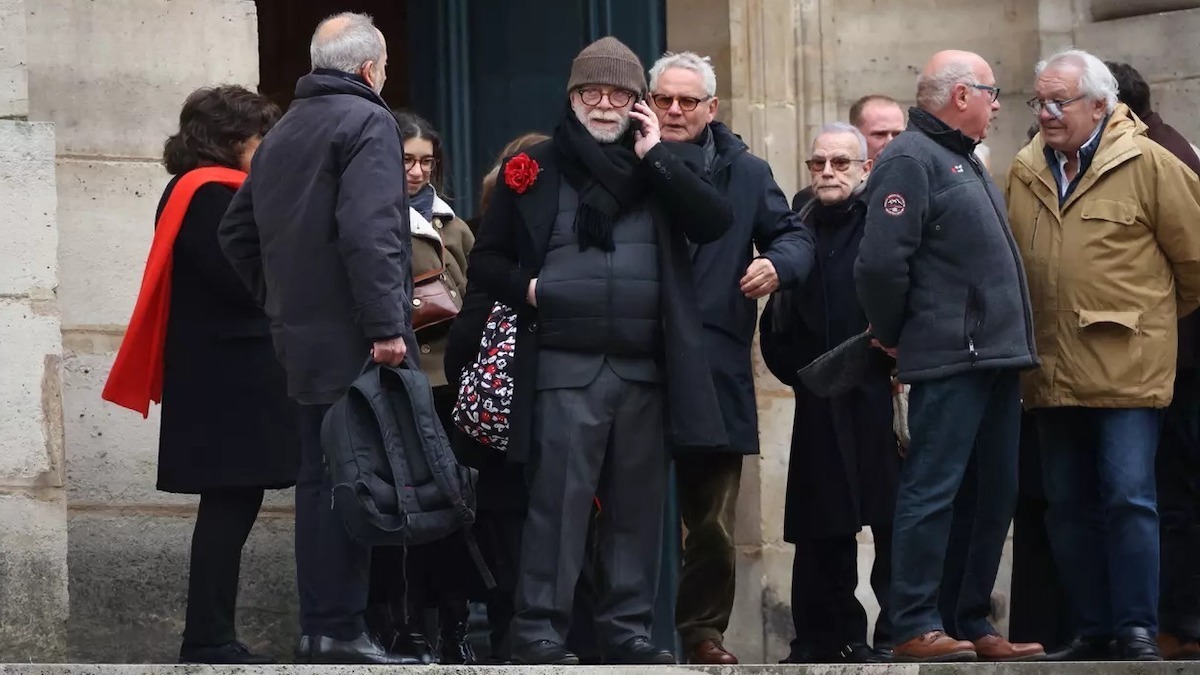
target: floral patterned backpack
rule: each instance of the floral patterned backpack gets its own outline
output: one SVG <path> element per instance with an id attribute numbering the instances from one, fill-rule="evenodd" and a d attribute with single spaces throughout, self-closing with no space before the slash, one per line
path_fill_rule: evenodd
<path id="1" fill-rule="evenodd" d="M 513 377 L 512 372 L 517 331 L 516 312 L 504 304 L 496 302 L 487 318 L 482 335 L 477 359 L 464 370 L 452 416 L 457 427 L 480 444 L 501 451 L 507 450 L 511 426 L 510 419 L 513 397 Z"/>

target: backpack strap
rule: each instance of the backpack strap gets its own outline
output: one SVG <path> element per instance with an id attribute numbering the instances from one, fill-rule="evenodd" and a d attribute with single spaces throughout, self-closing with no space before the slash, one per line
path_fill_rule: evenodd
<path id="1" fill-rule="evenodd" d="M 453 508 L 457 519 L 464 526 L 474 522 L 475 515 L 463 498 L 462 489 L 457 476 L 446 462 L 449 451 L 449 443 L 438 419 L 433 415 L 432 424 L 423 424 L 418 420 L 418 429 L 425 456 L 429 462 L 429 468 L 433 479 L 439 490 Z M 419 382 L 415 371 L 406 368 L 390 369 L 396 373 L 408 396 L 414 411 L 435 411 L 431 389 L 426 382 Z M 448 452 L 437 452 L 438 447 L 444 448 Z"/>
<path id="2" fill-rule="evenodd" d="M 486 563 L 473 532 L 473 524 L 463 525 L 462 531 L 467 551 L 480 576 L 484 584 L 486 589 L 490 591 L 496 588 L 497 584 Z"/>

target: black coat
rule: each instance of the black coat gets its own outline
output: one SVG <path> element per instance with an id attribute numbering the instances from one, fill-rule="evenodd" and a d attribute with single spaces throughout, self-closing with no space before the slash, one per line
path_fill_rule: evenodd
<path id="1" fill-rule="evenodd" d="M 214 489 L 234 487 L 283 488 L 295 483 L 299 458 L 295 404 L 287 398 L 285 376 L 273 354 L 268 321 L 224 257 L 215 238 L 217 227 L 235 192 L 227 187 L 213 182 L 200 188 L 193 197 L 174 245 L 170 305 L 165 346 L 157 488 L 163 491 L 196 494 Z M 160 213 L 179 178 L 168 184 L 159 207 Z"/>
<path id="2" fill-rule="evenodd" d="M 220 227 L 220 244 L 240 276 L 269 316 L 276 350 L 288 375 L 288 393 L 302 404 L 334 403 L 361 372 L 373 342 L 402 336 L 408 341 L 410 362 L 415 366 L 418 355 L 410 320 L 412 288 L 408 197 L 404 182 L 403 148 L 397 123 L 381 97 L 352 76 L 319 70 L 298 80 L 295 100 L 277 125 L 267 134 L 253 159 L 251 174 L 237 194 Z"/>
<path id="3" fill-rule="evenodd" d="M 866 206 L 856 198 L 847 210 L 815 213 L 807 219 L 817 242 L 818 264 L 808 283 L 801 290 L 773 294 L 761 318 L 761 345 L 764 361 L 773 374 L 795 391 L 795 412 L 785 509 L 784 535 L 787 542 L 797 543 L 807 540 L 855 533 L 864 525 L 889 524 L 893 517 L 900 464 L 892 423 L 890 372 L 894 362 L 881 351 L 874 351 L 869 380 L 845 395 L 827 399 L 816 396 L 800 383 L 795 372 L 818 356 L 865 329 L 868 323 L 857 300 L 853 280 L 853 267 L 864 228 Z"/>
<path id="4" fill-rule="evenodd" d="M 693 254 L 694 275 L 701 312 L 706 350 L 730 443 L 718 450 L 738 454 L 755 454 L 759 452 L 758 422 L 751 352 L 757 313 L 757 302 L 746 297 L 739 288 L 739 282 L 754 257 L 754 250 L 772 262 L 780 279 L 781 288 L 793 287 L 807 279 L 813 266 L 814 248 L 811 234 L 791 210 L 767 163 L 749 152 L 747 146 L 722 123 L 710 124 L 717 155 L 710 172 L 714 187 L 729 200 L 734 215 L 729 230 L 718 240 L 699 246 Z"/>
<path id="5" fill-rule="evenodd" d="M 678 446 L 723 446 L 728 442 L 703 345 L 687 240 L 703 243 L 717 239 L 726 231 L 732 218 L 728 204 L 704 178 L 702 148 L 692 144 L 660 143 L 649 151 L 638 167 L 643 179 L 652 183 L 648 197 L 659 239 L 666 378 L 667 441 Z M 522 463 L 531 460 L 531 432 L 538 346 L 537 310 L 526 302 L 528 282 L 539 274 L 557 214 L 561 176 L 552 140 L 525 151 L 541 166 L 536 182 L 523 194 L 519 195 L 501 181 L 497 184 L 469 260 L 468 277 L 471 286 L 518 310 L 518 334 L 514 364 L 514 398 L 508 459 Z"/>

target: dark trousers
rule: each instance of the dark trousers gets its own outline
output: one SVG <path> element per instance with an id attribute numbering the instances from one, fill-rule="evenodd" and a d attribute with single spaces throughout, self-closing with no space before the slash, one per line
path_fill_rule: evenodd
<path id="1" fill-rule="evenodd" d="M 867 613 L 855 595 L 857 583 L 857 540 L 854 534 L 844 536 L 801 541 L 796 544 L 792 575 L 791 604 L 796 637 L 792 643 L 792 654 L 807 652 L 822 659 L 835 657 L 844 646 L 867 643 Z M 892 638 L 888 609 L 891 561 L 891 524 L 872 528 L 875 544 L 875 560 L 871 574 L 871 585 L 882 608 L 874 630 L 874 644 L 876 648 L 890 647 Z"/>
<path id="2" fill-rule="evenodd" d="M 965 639 L 976 639 L 992 631 L 985 612 L 980 622 L 969 608 L 988 607 L 1016 500 L 1020 401 L 1018 373 L 1011 370 L 984 370 L 913 384 L 910 395 L 909 422 L 912 440 L 901 470 L 894 528 L 892 579 L 892 621 L 897 645 L 930 631 L 944 629 L 938 602 L 958 492 L 973 459 L 975 474 L 986 478 L 977 483 L 977 508 L 971 527 L 958 604 L 959 632 Z"/>
<path id="3" fill-rule="evenodd" d="M 1038 642 L 1051 649 L 1065 644 L 1073 637 L 1063 587 L 1055 564 L 1050 540 L 1045 523 L 1045 513 L 1048 506 L 1042 482 L 1041 450 L 1033 413 L 1022 413 L 1018 499 L 1013 524 L 1013 546 L 1009 638 L 1015 642 Z"/>
<path id="4" fill-rule="evenodd" d="M 1161 565 L 1160 619 L 1162 632 L 1193 640 L 1200 638 L 1200 371 L 1181 370 L 1176 380 L 1174 401 L 1166 412 L 1157 462 L 1157 480 L 1160 521 Z"/>
<path id="5" fill-rule="evenodd" d="M 677 455 L 675 462 L 680 515 L 687 532 L 683 548 L 683 564 L 678 586 L 675 621 L 684 649 L 690 649 L 704 640 L 721 641 L 730 619 L 735 595 L 736 563 L 734 529 L 743 458 L 741 454 L 695 452 Z"/>
<path id="6" fill-rule="evenodd" d="M 264 497 L 264 491 L 259 488 L 231 488 L 209 491 L 201 494 L 192 541 L 185 628 L 183 634 L 184 642 L 190 645 L 209 646 L 225 644 L 236 640 L 235 616 L 242 549 L 255 522 Z"/>
<path id="7" fill-rule="evenodd" d="M 1048 499 L 1047 524 L 1057 563 L 1069 599 L 1075 630 L 1086 639 L 1125 634 L 1130 628 L 1145 628 L 1156 633 L 1159 585 L 1159 530 L 1155 483 L 1155 457 L 1162 414 L 1156 409 L 1103 409 L 1071 407 L 1036 410 L 1042 452 L 1044 483 Z"/>
<path id="8" fill-rule="evenodd" d="M 598 640 L 607 647 L 615 647 L 636 636 L 649 638 L 657 584 L 668 454 L 664 444 L 662 387 L 622 379 L 606 364 L 590 385 L 578 388 L 550 389 L 537 392 L 534 406 L 534 435 L 537 459 L 524 531 L 512 630 L 514 644 L 543 640 L 565 643 L 580 573 L 584 566 L 587 533 L 595 496 L 602 506 L 597 526 L 597 558 L 603 573 L 603 587 L 599 589 L 595 615 Z"/>
<path id="9" fill-rule="evenodd" d="M 301 405 L 298 431 L 301 449 L 301 460 L 295 493 L 295 547 L 301 630 L 304 635 L 322 635 L 344 640 L 353 639 L 365 631 L 364 614 L 367 604 L 370 548 L 352 540 L 331 505 L 331 487 L 320 442 L 321 423 L 329 405 Z"/>

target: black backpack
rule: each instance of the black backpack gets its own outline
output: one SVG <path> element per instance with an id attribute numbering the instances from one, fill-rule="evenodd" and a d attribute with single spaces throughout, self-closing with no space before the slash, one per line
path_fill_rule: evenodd
<path id="1" fill-rule="evenodd" d="M 458 464 L 434 407 L 431 387 L 423 372 L 402 366 L 397 368 L 370 365 L 342 398 L 330 408 L 322 424 L 321 439 L 332 484 L 332 504 L 353 539 L 368 546 L 425 544 L 462 531 L 470 554 L 489 588 L 493 583 L 470 530 L 474 522 L 476 470 Z"/>

